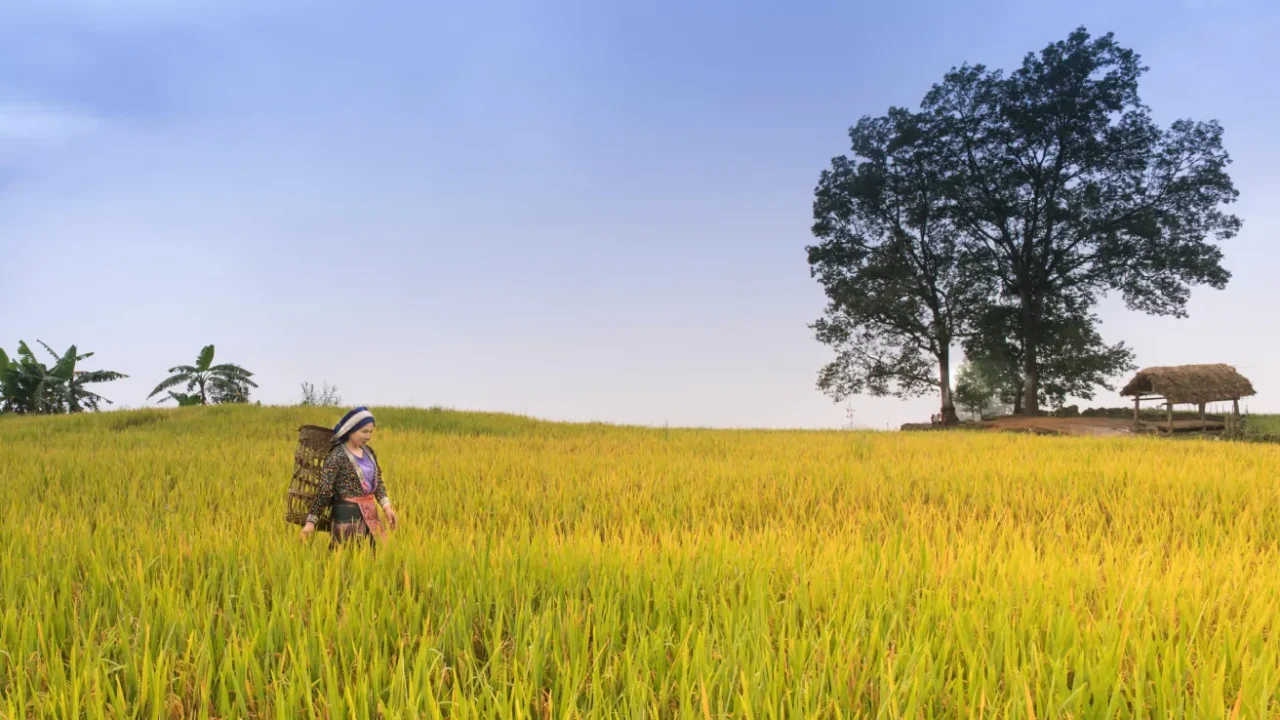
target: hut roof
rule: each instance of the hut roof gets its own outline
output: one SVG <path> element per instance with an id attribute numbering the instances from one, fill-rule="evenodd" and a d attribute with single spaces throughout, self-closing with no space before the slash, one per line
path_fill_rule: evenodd
<path id="1" fill-rule="evenodd" d="M 1255 391 L 1249 380 L 1241 375 L 1231 366 L 1224 364 L 1202 364 L 1143 368 L 1121 391 L 1121 396 L 1161 395 L 1176 404 L 1219 402 L 1254 395 Z"/>

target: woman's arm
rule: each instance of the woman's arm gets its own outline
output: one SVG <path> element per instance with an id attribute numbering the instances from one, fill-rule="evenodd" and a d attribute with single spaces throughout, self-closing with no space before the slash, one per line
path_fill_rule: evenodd
<path id="1" fill-rule="evenodd" d="M 376 455 L 371 449 L 366 446 L 366 448 L 372 455 L 375 466 L 375 480 L 373 493 L 376 499 L 383 508 L 392 529 L 398 528 L 398 517 L 387 494 L 383 477 L 381 466 Z"/>
<path id="2" fill-rule="evenodd" d="M 380 505 L 385 508 L 391 508 L 391 502 L 387 494 L 386 490 L 381 466 L 376 455 L 371 449 L 366 446 L 366 449 L 370 451 L 373 457 L 375 468 L 375 480 L 373 494 Z"/>

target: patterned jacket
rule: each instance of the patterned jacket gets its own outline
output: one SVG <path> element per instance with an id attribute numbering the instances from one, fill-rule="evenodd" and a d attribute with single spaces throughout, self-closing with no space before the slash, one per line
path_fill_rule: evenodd
<path id="1" fill-rule="evenodd" d="M 320 482 L 311 504 L 307 521 L 316 522 L 320 513 L 336 498 L 342 499 L 361 496 L 366 494 L 356 468 L 348 457 L 343 445 L 337 445 L 329 454 L 322 468 Z M 366 445 L 363 450 L 368 453 L 375 466 L 375 479 L 372 493 L 383 508 L 389 507 L 391 502 L 386 492 L 381 467 L 376 455 L 370 446 Z"/>

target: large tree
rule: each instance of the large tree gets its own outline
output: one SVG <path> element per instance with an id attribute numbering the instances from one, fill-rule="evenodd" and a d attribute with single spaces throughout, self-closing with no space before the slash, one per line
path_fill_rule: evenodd
<path id="1" fill-rule="evenodd" d="M 818 339 L 836 350 L 837 358 L 820 371 L 818 386 L 839 401 L 855 393 L 909 397 L 938 392 L 944 423 L 958 421 L 951 395 L 950 352 L 978 300 L 977 286 L 966 280 L 961 238 L 949 216 L 945 177 L 940 172 L 938 133 L 929 117 L 896 108 L 883 117 L 864 117 L 849 132 L 853 157 L 837 156 L 821 174 L 815 193 L 813 234 L 820 242 L 807 248 L 812 277 L 817 277 L 829 301 L 823 317 L 812 325 Z"/>
<path id="2" fill-rule="evenodd" d="M 1094 39 L 1083 28 L 1027 57 L 1010 75 L 978 65 L 955 68 L 928 93 L 922 108 L 939 132 L 954 221 L 973 245 L 989 278 L 1018 310 L 1016 334 L 1021 353 L 1024 411 L 1039 412 L 1047 344 L 1053 335 L 1052 307 L 1063 298 L 1084 302 L 1086 312 L 1106 291 L 1120 292 L 1131 310 L 1183 317 L 1192 285 L 1224 288 L 1230 275 L 1221 265 L 1221 251 L 1212 243 L 1234 237 L 1242 223 L 1222 210 L 1238 196 L 1225 168 L 1231 162 L 1222 144 L 1222 128 L 1215 122 L 1175 121 L 1165 129 L 1156 124 L 1138 94 L 1138 79 L 1145 70 L 1134 51 L 1119 46 L 1110 33 Z"/>

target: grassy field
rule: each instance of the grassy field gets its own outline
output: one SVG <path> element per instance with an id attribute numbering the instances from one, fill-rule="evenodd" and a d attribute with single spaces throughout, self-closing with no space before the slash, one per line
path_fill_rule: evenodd
<path id="1" fill-rule="evenodd" d="M 1271 441 L 1280 441 L 1280 415 L 1250 415 L 1245 418 L 1245 428 L 1246 436 L 1255 439 L 1263 439 Z"/>
<path id="2" fill-rule="evenodd" d="M 1050 438 L 992 433 L 715 432 L 558 425 L 500 416 L 381 409 L 374 442 L 404 526 L 379 552 L 328 552 L 326 534 L 304 546 L 282 518 L 297 426 L 333 423 L 339 410 L 220 407 L 0 421 L 0 717 L 775 718 L 1112 718 L 1259 718 L 1280 716 L 1280 482 L 1280 445 L 1138 438 Z"/>

